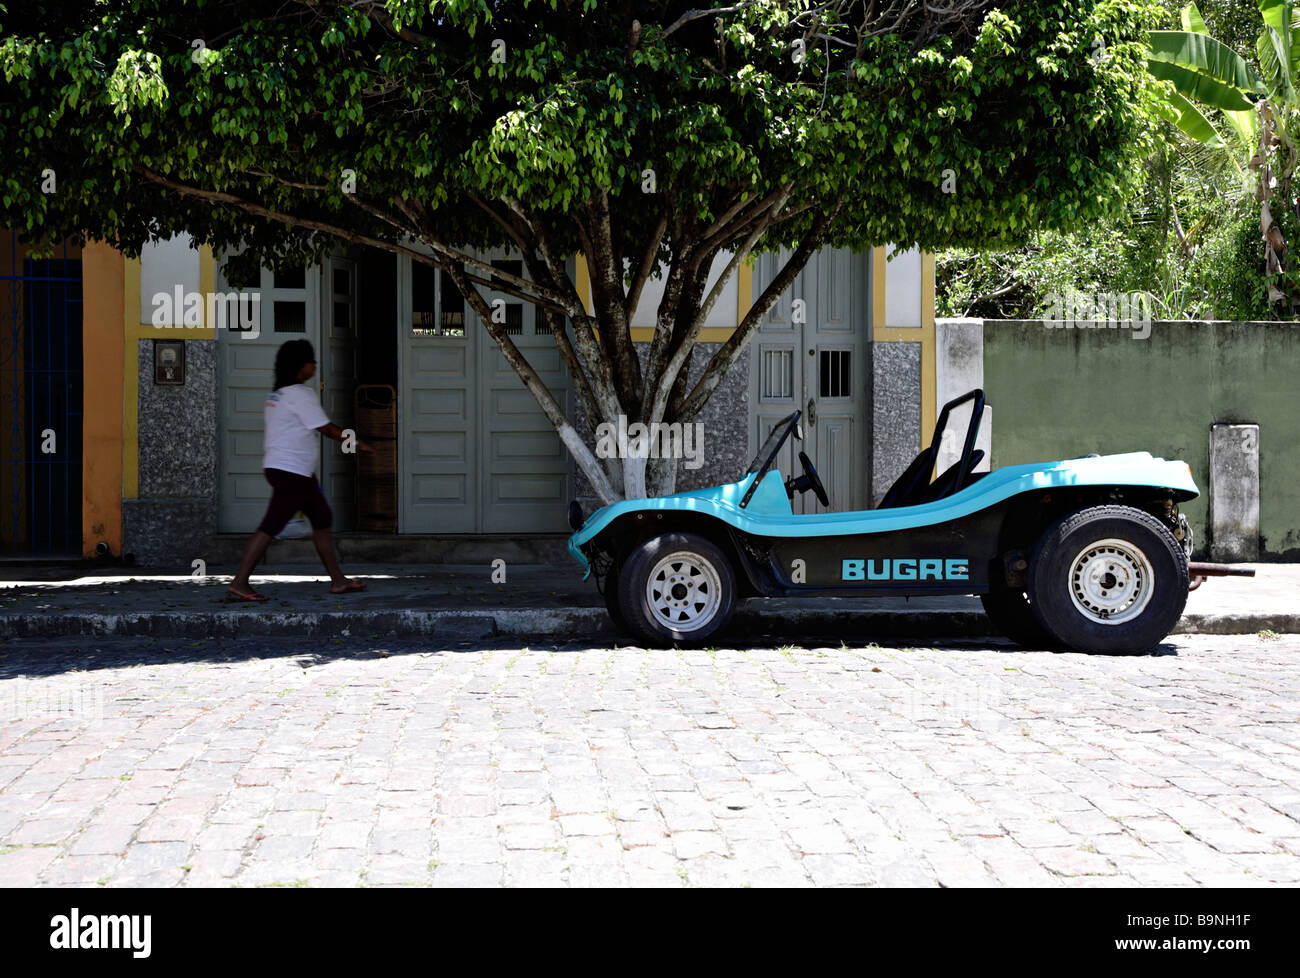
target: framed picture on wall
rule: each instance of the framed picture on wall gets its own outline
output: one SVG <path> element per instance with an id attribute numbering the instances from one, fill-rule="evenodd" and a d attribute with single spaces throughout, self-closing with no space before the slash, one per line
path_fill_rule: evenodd
<path id="1" fill-rule="evenodd" d="M 185 345 L 183 340 L 154 340 L 154 385 L 167 386 L 183 386 L 185 382 Z"/>

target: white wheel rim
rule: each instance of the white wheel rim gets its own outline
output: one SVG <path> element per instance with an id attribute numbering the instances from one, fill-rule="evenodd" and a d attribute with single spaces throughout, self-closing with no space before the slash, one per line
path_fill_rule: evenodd
<path id="1" fill-rule="evenodd" d="M 1155 584 L 1154 570 L 1143 551 L 1128 541 L 1110 538 L 1092 543 L 1079 552 L 1071 565 L 1070 582 L 1071 597 L 1076 609 L 1091 621 L 1108 625 L 1120 625 L 1138 618 L 1150 602 Z"/>
<path id="2" fill-rule="evenodd" d="M 686 633 L 700 630 L 713 620 L 721 606 L 721 583 L 719 575 L 711 563 L 697 554 L 681 550 L 660 559 L 651 570 L 645 588 L 647 606 L 657 622 L 671 630 Z"/>

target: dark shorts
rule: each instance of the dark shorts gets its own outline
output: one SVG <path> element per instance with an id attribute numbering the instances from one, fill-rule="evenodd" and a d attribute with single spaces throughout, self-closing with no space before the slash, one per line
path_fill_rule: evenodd
<path id="1" fill-rule="evenodd" d="M 264 470 L 264 474 L 273 491 L 270 503 L 258 530 L 273 537 L 280 533 L 291 518 L 299 511 L 305 514 L 314 530 L 330 529 L 332 525 L 332 512 L 315 477 L 304 476 L 281 470 L 268 468 Z"/>

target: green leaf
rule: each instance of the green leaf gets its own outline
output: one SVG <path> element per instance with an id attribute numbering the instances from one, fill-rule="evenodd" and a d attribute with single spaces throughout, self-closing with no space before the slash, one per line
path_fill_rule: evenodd
<path id="1" fill-rule="evenodd" d="M 1224 110 L 1237 111 L 1248 109 L 1252 103 L 1244 93 L 1263 92 L 1263 82 L 1242 57 L 1225 45 L 1206 35 L 1182 31 L 1151 31 L 1148 36 L 1150 50 L 1148 64 L 1149 71 L 1155 77 L 1171 81 L 1184 97 Z"/>
<path id="2" fill-rule="evenodd" d="M 1258 141 L 1257 130 L 1259 116 L 1254 110 L 1248 111 L 1233 112 L 1227 111 L 1222 113 L 1224 120 L 1230 125 L 1245 149 L 1252 154 Z"/>
<path id="3" fill-rule="evenodd" d="M 1194 1 L 1182 9 L 1180 17 L 1184 31 L 1209 35 L 1208 29 Z"/>
<path id="4" fill-rule="evenodd" d="M 1289 48 L 1291 39 L 1291 29 L 1294 18 L 1293 4 L 1292 0 L 1258 0 L 1258 8 L 1265 25 L 1274 30 Z"/>
<path id="5" fill-rule="evenodd" d="M 1293 102 L 1295 93 L 1288 68 L 1286 64 L 1289 60 L 1289 50 L 1283 47 L 1281 39 L 1271 28 L 1266 26 L 1259 35 L 1256 42 L 1256 50 L 1265 84 L 1271 97 L 1280 102 Z"/>
<path id="6" fill-rule="evenodd" d="M 1226 145 L 1208 118 L 1194 105 L 1178 93 L 1174 92 L 1156 106 L 1157 111 L 1168 121 L 1175 125 L 1189 137 L 1209 146 L 1220 148 Z"/>
<path id="7" fill-rule="evenodd" d="M 1292 58 L 1293 36 L 1292 27 L 1293 13 L 1291 0 L 1259 0 L 1259 9 L 1265 25 L 1257 40 L 1256 50 L 1264 77 L 1270 92 L 1276 99 L 1289 103 L 1295 101 L 1294 74 L 1294 64 Z"/>

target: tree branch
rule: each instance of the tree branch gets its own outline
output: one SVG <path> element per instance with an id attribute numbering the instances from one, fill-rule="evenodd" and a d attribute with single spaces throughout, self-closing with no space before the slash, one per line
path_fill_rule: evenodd
<path id="1" fill-rule="evenodd" d="M 456 263 L 484 271 L 490 277 L 469 276 L 472 280 L 539 305 L 550 305 L 564 310 L 563 302 L 548 290 L 536 288 L 536 284 L 501 271 L 474 256 L 465 254 L 421 233 L 410 235 L 430 247 L 435 253 L 435 259 L 410 247 L 323 221 L 277 211 L 227 192 L 207 190 L 172 180 L 145 166 L 137 165 L 134 169 L 149 181 L 180 194 L 215 203 L 225 204 L 259 217 L 292 227 L 315 231 L 358 244 L 367 245 L 440 267 L 449 267 Z M 374 206 L 356 200 L 357 206 L 401 230 L 403 226 Z M 502 287 L 498 279 L 503 280 L 508 287 Z"/>
<path id="2" fill-rule="evenodd" d="M 814 252 L 819 248 L 842 205 L 838 200 L 833 207 L 823 211 L 784 267 L 765 289 L 742 322 L 709 362 L 703 375 L 683 403 L 680 415 L 671 420 L 684 422 L 693 420 L 728 370 L 734 365 L 761 323 L 777 300 L 793 283 Z"/>
<path id="3" fill-rule="evenodd" d="M 690 10 L 684 13 L 669 27 L 664 32 L 663 37 L 668 37 L 686 24 L 705 17 L 722 15 L 737 12 L 753 5 L 757 0 L 749 0 L 745 2 L 728 7 Z"/>
<path id="4" fill-rule="evenodd" d="M 668 213 L 666 207 L 655 229 L 651 236 L 643 253 L 641 261 L 630 284 L 625 303 L 625 317 L 629 323 L 637 310 L 645 284 L 657 265 L 657 258 L 668 224 Z"/>

